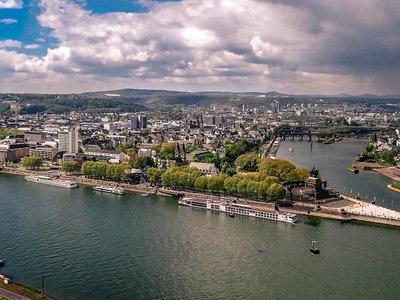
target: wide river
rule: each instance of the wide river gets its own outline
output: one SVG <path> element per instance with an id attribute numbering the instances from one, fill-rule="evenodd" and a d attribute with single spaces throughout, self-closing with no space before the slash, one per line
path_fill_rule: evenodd
<path id="1" fill-rule="evenodd" d="M 158 197 L 142 197 L 136 193 L 119 196 L 98 194 L 87 187 L 69 190 L 26 182 L 22 177 L 0 175 L 0 256 L 6 259 L 7 265 L 0 271 L 14 276 L 17 281 L 40 289 L 41 274 L 45 274 L 45 288 L 48 293 L 58 299 L 399 299 L 400 251 L 400 230 L 386 227 L 342 223 L 335 221 L 301 218 L 297 225 L 239 217 L 232 219 L 222 214 L 178 206 L 175 199 Z M 339 188 L 348 181 L 339 177 L 351 175 L 346 172 L 347 157 L 353 158 L 356 152 L 354 144 L 337 144 L 327 147 L 313 145 L 313 163 L 307 162 L 301 150 L 306 144 L 297 143 L 292 157 L 299 153 L 304 166 L 315 164 L 329 181 Z M 360 183 L 358 190 L 373 184 L 380 191 L 381 178 L 375 174 L 361 174 L 354 180 L 369 179 L 364 184 Z M 318 240 L 321 252 L 319 256 L 312 256 L 308 251 L 311 240 Z M 324 161 L 335 157 L 329 172 Z M 282 156 L 287 146 L 284 142 L 281 146 Z M 336 166 L 343 159 L 342 166 Z"/>

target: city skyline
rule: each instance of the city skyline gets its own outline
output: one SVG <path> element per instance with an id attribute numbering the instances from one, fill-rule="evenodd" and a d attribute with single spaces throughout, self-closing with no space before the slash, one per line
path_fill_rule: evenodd
<path id="1" fill-rule="evenodd" d="M 163 89 L 185 91 L 277 91 L 290 94 L 328 94 L 351 93 L 400 94 L 397 56 L 400 46 L 400 36 L 396 31 L 400 18 L 396 12 L 399 4 L 394 1 L 326 1 L 252 0 L 150 1 L 146 0 L 132 1 L 56 0 L 0 0 L 0 77 L 0 92 L 64 93 L 129 88 Z"/>

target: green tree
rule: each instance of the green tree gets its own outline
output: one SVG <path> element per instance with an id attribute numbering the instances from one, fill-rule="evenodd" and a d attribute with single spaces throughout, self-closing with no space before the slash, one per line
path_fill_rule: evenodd
<path id="1" fill-rule="evenodd" d="M 214 175 L 209 178 L 208 179 L 207 186 L 208 190 L 214 193 L 217 193 L 224 192 L 224 184 L 225 178 L 226 180 L 228 176 L 225 174 L 217 174 L 219 175 Z"/>
<path id="2" fill-rule="evenodd" d="M 176 145 L 173 143 L 169 143 L 163 142 L 160 148 L 160 156 L 162 159 L 166 159 L 170 160 L 174 158 L 175 156 L 175 149 Z"/>
<path id="3" fill-rule="evenodd" d="M 258 162 L 259 158 L 257 154 L 253 153 L 245 153 L 247 154 L 243 154 L 237 157 L 235 161 L 235 164 L 240 170 L 245 171 L 257 171 L 258 167 Z"/>
<path id="4" fill-rule="evenodd" d="M 155 165 L 154 160 L 150 157 L 147 156 L 143 157 L 138 157 L 134 160 L 133 165 L 134 168 L 143 169 L 145 169 L 149 167 L 154 167 Z"/>
<path id="5" fill-rule="evenodd" d="M 253 180 L 249 180 L 247 183 L 247 195 L 252 197 L 254 198 L 258 198 L 259 196 L 259 194 L 260 182 Z"/>
<path id="6" fill-rule="evenodd" d="M 160 183 L 161 181 L 161 177 L 164 171 L 165 170 L 161 170 L 153 167 L 148 169 L 147 170 L 147 179 L 151 184 L 155 184 L 155 185 Z"/>
<path id="7" fill-rule="evenodd" d="M 60 169 L 65 172 L 68 173 L 78 173 L 82 170 L 81 169 L 82 166 L 80 162 L 75 161 L 71 160 L 73 161 L 63 161 L 60 166 Z"/>
<path id="8" fill-rule="evenodd" d="M 202 191 L 206 191 L 207 189 L 208 180 L 207 176 L 199 176 L 195 181 L 194 185 L 197 190 Z"/>
<path id="9" fill-rule="evenodd" d="M 117 145 L 116 148 L 117 151 L 125 153 L 129 155 L 128 152 L 130 150 L 134 150 L 134 144 L 130 141 L 126 141 L 128 142 L 122 142 Z"/>
<path id="10" fill-rule="evenodd" d="M 41 157 L 32 156 L 28 157 L 25 157 L 21 159 L 21 165 L 29 169 L 33 169 L 35 170 L 39 168 L 43 165 L 43 160 Z"/>
<path id="11" fill-rule="evenodd" d="M 248 189 L 247 191 L 247 186 L 249 179 L 242 179 L 242 180 L 238 182 L 237 186 L 237 190 L 238 194 L 242 196 L 246 196 L 248 195 L 247 193 Z"/>
<path id="12" fill-rule="evenodd" d="M 281 180 L 284 180 L 287 175 L 291 172 L 296 169 L 295 165 L 294 165 L 289 162 L 285 160 L 280 159 L 262 158 L 264 159 L 260 159 L 259 166 L 260 173 L 261 173 L 268 176 L 273 176 L 277 177 Z"/>
<path id="13" fill-rule="evenodd" d="M 283 185 L 277 183 L 273 183 L 268 189 L 267 191 L 268 197 L 270 201 L 276 201 L 284 198 L 285 196 L 285 190 L 283 186 Z"/>
<path id="14" fill-rule="evenodd" d="M 238 193 L 237 187 L 239 182 L 242 180 L 242 177 L 236 175 L 232 177 L 227 177 L 224 182 L 224 189 L 228 194 L 235 195 Z"/>
<path id="15" fill-rule="evenodd" d="M 306 169 L 301 168 L 297 168 L 293 170 L 286 174 L 285 179 L 284 177 L 285 182 L 301 181 L 305 181 L 309 176 L 310 175 L 308 170 Z"/>

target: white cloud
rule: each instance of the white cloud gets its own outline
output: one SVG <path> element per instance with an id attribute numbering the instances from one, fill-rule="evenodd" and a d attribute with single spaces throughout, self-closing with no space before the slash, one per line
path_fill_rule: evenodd
<path id="1" fill-rule="evenodd" d="M 22 0 L 0 0 L 0 9 L 18 9 L 22 8 L 23 4 Z"/>
<path id="2" fill-rule="evenodd" d="M 151 10 L 144 14 L 122 12 L 101 14 L 91 13 L 74 2 L 63 0 L 41 0 L 38 20 L 41 26 L 49 28 L 52 36 L 59 42 L 42 57 L 29 56 L 9 51 L 8 56 L 12 55 L 7 70 L 14 70 L 14 76 L 22 82 L 25 75 L 30 79 L 26 86 L 36 89 L 56 89 L 61 92 L 102 88 L 115 88 L 134 85 L 138 87 L 189 90 L 227 89 L 236 90 L 280 90 L 286 92 L 312 93 L 344 91 L 349 92 L 389 92 L 398 91 L 400 38 L 397 28 L 400 23 L 400 16 L 394 13 L 399 6 L 396 0 L 389 0 L 383 3 L 379 0 L 370 0 L 366 3 L 354 0 L 339 3 L 335 0 L 193 0 L 162 2 L 142 0 Z M 38 45 L 25 45 L 25 49 L 32 49 Z M 58 81 L 53 85 L 48 85 L 50 81 Z"/>
<path id="3" fill-rule="evenodd" d="M 0 40 L 0 49 L 7 48 L 20 48 L 22 44 L 20 41 L 13 40 L 9 39 L 5 40 Z"/>
<path id="4" fill-rule="evenodd" d="M 7 25 L 11 25 L 12 24 L 18 23 L 19 22 L 15 19 L 9 18 L 3 18 L 5 19 L 0 19 L 0 23 Z"/>
<path id="5" fill-rule="evenodd" d="M 24 48 L 28 50 L 34 50 L 40 47 L 38 44 L 27 44 L 29 45 L 25 45 Z"/>

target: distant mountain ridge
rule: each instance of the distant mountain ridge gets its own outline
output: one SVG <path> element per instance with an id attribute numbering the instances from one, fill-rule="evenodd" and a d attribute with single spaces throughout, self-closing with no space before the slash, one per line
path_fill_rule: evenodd
<path id="1" fill-rule="evenodd" d="M 162 104 L 169 105 L 173 104 L 177 105 L 182 104 L 191 105 L 208 105 L 213 103 L 224 104 L 233 104 L 237 105 L 242 104 L 261 104 L 270 102 L 279 99 L 291 102 L 314 100 L 322 98 L 328 100 L 336 101 L 345 100 L 358 100 L 367 101 L 370 99 L 377 100 L 382 99 L 399 100 L 400 96 L 396 95 L 392 95 L 384 96 L 371 94 L 357 95 L 353 95 L 345 93 L 334 95 L 320 95 L 316 94 L 304 95 L 300 95 L 286 94 L 274 91 L 264 92 L 225 92 L 217 91 L 195 92 L 190 92 L 163 90 L 139 89 L 128 88 L 126 89 L 91 92 L 87 92 L 80 94 L 86 97 L 93 98 L 112 99 L 124 101 L 132 103 L 148 104 Z"/>

